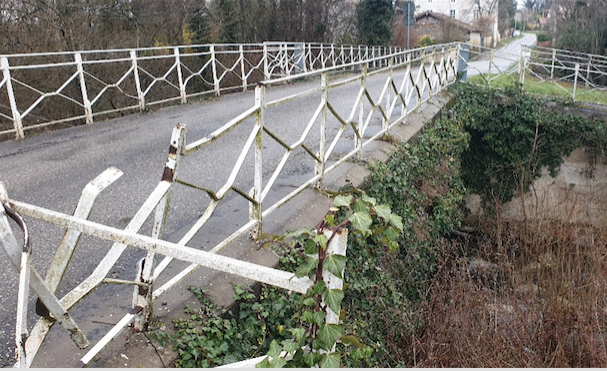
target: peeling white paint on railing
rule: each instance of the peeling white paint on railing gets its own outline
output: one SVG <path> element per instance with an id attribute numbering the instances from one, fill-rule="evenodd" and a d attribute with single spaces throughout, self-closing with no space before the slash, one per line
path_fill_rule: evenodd
<path id="1" fill-rule="evenodd" d="M 84 234 L 112 241 L 112 247 L 90 276 L 57 302 L 67 311 L 104 282 L 125 283 L 134 285 L 132 313 L 127 314 L 119 324 L 122 328 L 134 322 L 135 329 L 145 327 L 154 300 L 170 289 L 199 267 L 207 267 L 274 285 L 296 292 L 305 292 L 312 282 L 307 278 L 297 278 L 293 274 L 217 255 L 224 247 L 248 232 L 258 236 L 263 226 L 263 219 L 310 186 L 320 184 L 325 175 L 353 156 L 360 155 L 363 148 L 401 122 L 412 110 L 417 108 L 456 79 L 459 48 L 457 44 L 448 44 L 402 52 L 395 52 L 385 57 L 378 57 L 360 62 L 349 62 L 329 67 L 321 72 L 320 87 L 271 102 L 265 101 L 265 87 L 299 77 L 295 74 L 265 81 L 256 87 L 255 101 L 251 107 L 206 137 L 186 143 L 186 127 L 178 124 L 172 134 L 168 156 L 162 179 L 124 230 L 86 220 L 86 212 L 77 211 L 74 217 L 14 200 L 10 200 L 15 210 L 28 217 L 44 220 L 68 230 L 68 234 Z M 181 157 L 194 154 L 209 144 L 222 140 L 230 140 L 230 131 L 254 119 L 245 143 L 225 183 L 216 191 L 204 185 L 194 185 L 178 178 L 184 169 L 179 165 Z M 188 245 L 233 190 L 250 204 L 249 220 L 207 252 Z M 210 203 L 178 243 L 161 240 L 163 226 L 169 212 L 170 194 L 177 191 L 176 186 L 184 186 L 202 191 L 210 197 Z M 282 138 L 265 124 L 265 111 L 273 107 L 294 101 L 318 93 L 319 103 L 311 117 L 297 138 Z M 270 206 L 264 203 L 296 149 L 302 149 L 316 165 L 315 174 Z M 148 251 L 133 282 L 107 280 L 107 276 L 128 245 Z M 347 118 L 341 117 L 332 105 L 330 90 L 346 84 L 359 82 L 358 93 Z M 53 322 L 43 317 L 35 325 L 26 341 L 26 366 L 31 365 Z M 264 185 L 263 169 L 264 143 L 268 140 L 274 141 L 285 149 L 285 153 L 274 168 L 269 170 L 270 176 Z M 253 186 L 250 190 L 239 189 L 235 182 L 236 176 L 242 171 L 247 154 L 254 153 Z M 172 277 L 161 288 L 155 288 L 154 283 L 173 259 L 191 263 L 187 268 Z M 355 138 L 348 153 L 330 161 L 338 142 L 349 132 Z M 379 96 L 375 100 L 367 88 L 367 79 L 372 76 L 387 77 Z M 86 366 L 121 329 L 114 328 L 111 336 L 107 336 L 92 349 L 82 361 Z M 331 82 L 330 75 L 344 68 L 352 68 L 360 72 L 354 76 Z M 154 225 L 151 236 L 142 236 L 138 231 L 155 210 Z M 305 57 L 298 56 L 299 60 L 310 60 L 314 63 L 328 63 L 325 57 L 320 58 L 304 48 L 300 50 Z M 288 46 L 279 47 L 277 51 L 264 44 L 269 54 L 276 52 L 279 58 L 292 58 Z M 305 143 L 316 125 L 320 131 L 320 141 L 311 145 Z M 327 135 L 326 125 L 331 120 L 341 125 L 332 138 Z M 382 128 L 372 136 L 367 133 L 373 121 L 379 115 Z M 406 72 L 400 84 L 396 84 L 393 71 L 397 70 Z M 136 63 L 145 59 L 130 60 L 132 72 L 142 70 Z M 59 275 L 66 268 L 53 264 L 52 271 Z M 346 56 L 332 48 L 327 56 Z M 159 253 L 165 258 L 156 266 L 154 260 Z M 74 248 L 70 242 L 66 251 L 69 256 Z M 268 70 L 278 63 L 268 60 Z M 377 70 L 369 70 L 368 65 L 377 65 Z M 372 49 L 371 54 L 379 55 L 381 51 Z M 166 58 L 184 55 L 176 52 Z M 293 62 L 282 61 L 283 65 L 291 66 Z M 103 184 L 112 183 L 108 178 Z M 365 47 L 365 56 L 370 54 Z M 400 104 L 400 113 L 395 109 Z"/>

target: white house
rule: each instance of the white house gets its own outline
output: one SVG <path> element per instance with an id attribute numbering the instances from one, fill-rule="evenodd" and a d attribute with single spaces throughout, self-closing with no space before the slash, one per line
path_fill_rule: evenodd
<path id="1" fill-rule="evenodd" d="M 498 0 L 415 0 L 416 15 L 430 11 L 436 13 L 440 13 L 471 25 L 477 29 L 485 28 L 484 35 L 484 46 L 489 47 L 495 47 L 499 41 L 498 20 Z M 491 23 L 487 25 L 480 25 L 480 19 L 483 15 Z"/>

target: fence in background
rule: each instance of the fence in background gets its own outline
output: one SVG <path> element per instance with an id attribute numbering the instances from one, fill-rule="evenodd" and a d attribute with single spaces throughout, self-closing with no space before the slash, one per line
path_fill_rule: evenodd
<path id="1" fill-rule="evenodd" d="M 329 44 L 268 42 L 261 44 L 222 44 L 132 49 L 7 55 L 0 56 L 0 66 L 3 76 L 0 86 L 0 138 L 23 138 L 27 131 L 58 125 L 90 123 L 99 118 L 107 118 L 127 112 L 143 111 L 153 106 L 177 102 L 184 103 L 210 95 L 219 95 L 223 92 L 240 89 L 244 91 L 263 80 L 321 70 L 328 67 L 337 67 L 388 55 L 402 50 L 390 47 L 348 46 Z M 374 65 L 386 60 L 376 59 Z"/>

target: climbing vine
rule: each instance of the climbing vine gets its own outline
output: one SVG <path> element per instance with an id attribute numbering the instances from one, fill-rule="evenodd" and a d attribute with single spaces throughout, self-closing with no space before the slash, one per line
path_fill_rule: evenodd
<path id="1" fill-rule="evenodd" d="M 556 176 L 564 157 L 569 155 L 576 148 L 585 147 L 595 160 L 598 153 L 604 153 L 607 143 L 607 131 L 604 123 L 594 122 L 581 116 L 568 113 L 563 111 L 570 103 L 535 97 L 522 92 L 515 86 L 499 91 L 473 85 L 459 84 L 456 89 L 458 98 L 454 109 L 455 115 L 466 123 L 465 128 L 470 134 L 470 146 L 462 155 L 464 166 L 462 174 L 463 180 L 470 191 L 481 195 L 486 210 L 492 210 L 495 203 L 502 204 L 510 200 L 516 194 L 523 194 L 528 191 L 532 182 L 540 176 L 543 168 L 547 168 L 551 175 Z"/>

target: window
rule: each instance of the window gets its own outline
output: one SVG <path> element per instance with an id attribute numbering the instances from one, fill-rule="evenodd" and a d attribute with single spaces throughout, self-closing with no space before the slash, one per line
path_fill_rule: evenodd
<path id="1" fill-rule="evenodd" d="M 428 3 L 432 3 L 432 0 L 428 0 Z"/>
<path id="2" fill-rule="evenodd" d="M 451 18 L 455 18 L 456 16 L 456 11 L 455 9 L 451 9 L 450 12 L 450 16 Z"/>
<path id="3" fill-rule="evenodd" d="M 451 3 L 455 3 L 457 1 L 455 0 L 451 0 Z"/>

